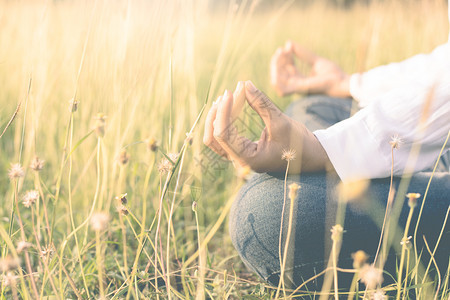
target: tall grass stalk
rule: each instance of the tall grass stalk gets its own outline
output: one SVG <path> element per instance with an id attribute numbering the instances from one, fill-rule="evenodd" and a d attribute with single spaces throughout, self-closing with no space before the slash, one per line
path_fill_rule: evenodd
<path id="1" fill-rule="evenodd" d="M 287 163 L 286 168 L 284 179 L 284 189 L 283 202 L 281 214 L 280 232 L 279 237 L 278 246 L 280 266 L 280 277 L 275 297 L 276 300 L 279 296 L 280 289 L 284 289 L 283 290 L 284 297 L 286 297 L 285 288 L 284 276 L 285 269 L 285 261 L 283 261 L 283 253 L 282 248 L 283 240 L 284 216 L 286 203 L 287 193 L 287 180 L 290 164 L 291 159 L 286 159 Z M 287 157 L 281 157 L 284 159 Z M 288 239 L 286 239 L 286 242 L 288 242 Z M 287 150 L 285 151 L 289 151 L 291 150 Z M 291 220 L 291 218 L 288 219 Z M 292 209 L 292 204 L 291 207 Z M 286 244 L 285 247 L 286 249 Z"/>
<path id="2" fill-rule="evenodd" d="M 427 250 L 431 257 L 431 261 L 434 263 L 436 270 L 438 278 L 438 282 L 436 290 L 434 297 L 434 300 L 436 300 L 438 296 L 440 290 L 441 280 L 441 276 L 439 268 L 435 260 L 434 255 L 430 250 L 429 246 L 425 237 L 424 235 L 423 238 Z"/>
<path id="3" fill-rule="evenodd" d="M 172 219 L 174 210 L 174 206 L 177 193 L 180 182 L 180 179 L 182 172 L 186 148 L 184 150 L 181 154 L 181 161 L 179 165 L 178 175 L 175 186 L 173 191 L 173 195 L 172 200 L 170 206 L 170 210 L 168 218 L 167 232 L 166 253 L 166 261 L 167 281 L 166 279 L 167 284 L 168 298 L 171 299 L 171 283 L 169 273 L 170 275 L 170 237 L 172 230 Z M 176 250 L 176 238 L 177 237 L 173 236 L 173 246 Z"/>
<path id="4" fill-rule="evenodd" d="M 34 294 L 34 296 L 37 300 L 39 298 L 39 294 L 36 283 L 33 270 L 32 267 L 29 254 L 27 249 L 25 249 L 24 252 L 26 267 L 28 274 L 31 287 Z M 16 198 L 15 204 L 17 215 L 17 219 L 19 223 L 19 227 L 21 235 L 22 241 L 26 241 L 26 237 L 21 215 L 20 210 L 18 204 L 18 199 Z"/>
<path id="5" fill-rule="evenodd" d="M 395 147 L 391 143 L 391 162 L 390 181 L 388 198 L 386 206 L 385 213 L 382 226 L 379 240 L 376 252 L 374 259 L 374 265 L 378 264 L 377 263 L 377 260 L 384 234 L 384 232 L 386 224 L 392 204 L 394 199 L 395 191 L 393 187 L 393 183 L 394 163 L 394 151 Z"/>
<path id="6" fill-rule="evenodd" d="M 9 234 L 7 234 L 3 227 L 0 226 L 0 234 L 5 243 L 12 255 L 15 260 L 19 260 L 19 257 L 12 241 Z M 29 288 L 26 283 L 24 278 L 25 278 L 22 268 L 18 268 L 19 277 L 21 284 L 21 288 L 22 296 L 23 296 L 25 300 L 32 299 L 29 293 Z M 2 279 L 2 293 L 1 295 L 4 299 L 4 295 L 5 283 Z"/>
<path id="7" fill-rule="evenodd" d="M 397 286 L 397 294 L 396 299 L 399 300 L 401 297 L 402 293 L 401 289 L 402 285 L 402 278 L 403 270 L 405 255 L 408 246 L 407 244 L 409 243 L 408 236 L 409 229 L 411 222 L 412 217 L 414 210 L 415 205 L 411 205 L 409 211 L 405 228 L 402 240 L 402 248 L 401 252 L 400 263 L 398 271 Z M 407 276 L 408 274 L 406 272 L 405 276 L 405 280 L 407 280 Z M 409 254 L 409 249 L 408 252 Z"/>
<path id="8" fill-rule="evenodd" d="M 440 152 L 438 156 L 432 172 L 427 184 L 426 190 L 425 190 L 417 219 L 415 227 L 413 236 L 414 252 L 415 262 L 419 261 L 418 257 L 417 246 L 417 234 L 421 219 L 422 214 L 426 201 L 431 183 L 432 180 L 434 176 L 442 155 L 450 137 L 450 129 L 445 140 L 441 148 Z M 414 273 L 415 273 L 414 278 L 415 276 L 415 283 L 417 286 L 419 280 L 418 276 L 417 263 L 416 266 Z M 416 288 L 416 292 L 417 294 L 417 290 Z"/>
<path id="9" fill-rule="evenodd" d="M 438 247 L 443 234 L 445 229 L 450 211 L 450 206 L 449 206 L 446 213 L 440 233 L 436 242 L 436 244 L 432 253 L 430 253 L 431 257 L 423 276 L 422 282 L 422 286 L 424 286 L 424 285 L 427 280 L 428 273 L 431 266 L 432 262 L 434 262 L 434 256 Z M 418 296 L 419 300 L 421 295 L 422 295 L 422 289 L 419 290 Z M 450 264 L 449 267 L 450 269 Z"/>
<path id="10" fill-rule="evenodd" d="M 193 211 L 195 216 L 197 236 L 198 248 L 198 265 L 196 278 L 197 280 L 197 286 L 195 300 L 205 300 L 205 284 L 206 262 L 206 244 L 202 244 L 200 234 L 199 222 L 198 217 L 197 209 L 197 205 L 194 201 L 193 206 Z"/>

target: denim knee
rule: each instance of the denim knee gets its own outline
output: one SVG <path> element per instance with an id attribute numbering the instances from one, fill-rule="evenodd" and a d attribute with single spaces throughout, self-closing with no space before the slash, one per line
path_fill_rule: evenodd
<path id="1" fill-rule="evenodd" d="M 257 174 L 243 187 L 234 203 L 230 213 L 229 226 L 232 241 L 243 262 L 263 279 L 272 284 L 277 284 L 280 270 L 280 252 L 279 243 L 284 194 L 284 176 L 273 176 L 266 174 Z M 293 283 L 297 284 L 301 281 L 314 275 L 315 269 L 320 270 L 323 265 L 323 249 L 325 206 L 323 202 L 326 197 L 326 187 L 324 175 L 304 175 L 301 183 L 302 187 L 293 207 L 292 232 L 289 246 L 290 252 L 286 269 L 295 271 L 291 278 Z M 283 221 L 282 254 L 284 249 L 289 222 L 289 214 L 290 202 L 287 198 Z M 290 176 L 287 182 L 299 182 L 299 176 Z"/>
<path id="2" fill-rule="evenodd" d="M 274 179 L 265 174 L 257 174 L 243 187 L 235 200 L 231 209 L 229 220 L 229 226 L 231 238 L 233 244 L 244 263 L 264 280 L 268 279 L 270 275 L 278 270 L 279 263 L 278 248 L 279 229 L 281 212 L 275 204 L 276 199 L 282 202 L 282 199 L 277 199 L 279 195 L 276 195 L 272 184 Z"/>

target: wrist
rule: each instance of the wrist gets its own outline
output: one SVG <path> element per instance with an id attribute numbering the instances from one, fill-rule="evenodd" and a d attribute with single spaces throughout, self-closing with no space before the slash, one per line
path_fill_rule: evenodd
<path id="1" fill-rule="evenodd" d="M 332 87 L 328 92 L 327 94 L 332 97 L 345 98 L 351 97 L 350 88 L 350 76 L 347 74 L 343 74 Z"/>

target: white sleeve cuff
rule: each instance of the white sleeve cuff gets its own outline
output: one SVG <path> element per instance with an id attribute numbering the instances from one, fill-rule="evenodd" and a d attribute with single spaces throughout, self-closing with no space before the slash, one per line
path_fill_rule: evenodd
<path id="1" fill-rule="evenodd" d="M 315 131 L 314 133 L 325 150 L 338 175 L 343 182 L 361 179 L 376 178 L 384 178 L 390 175 L 391 164 L 389 156 L 385 156 L 379 147 L 380 143 L 375 140 L 364 120 L 364 111 L 360 111 L 350 118 L 335 124 L 329 128 Z"/>

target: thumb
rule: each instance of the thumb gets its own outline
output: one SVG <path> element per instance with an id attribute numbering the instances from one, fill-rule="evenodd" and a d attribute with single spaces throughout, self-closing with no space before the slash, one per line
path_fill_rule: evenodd
<path id="1" fill-rule="evenodd" d="M 281 116 L 282 114 L 281 110 L 267 97 L 264 93 L 257 89 L 251 81 L 245 81 L 245 90 L 247 101 L 254 111 L 255 110 L 264 122 L 267 128 L 271 128 L 271 124 L 273 120 Z"/>

